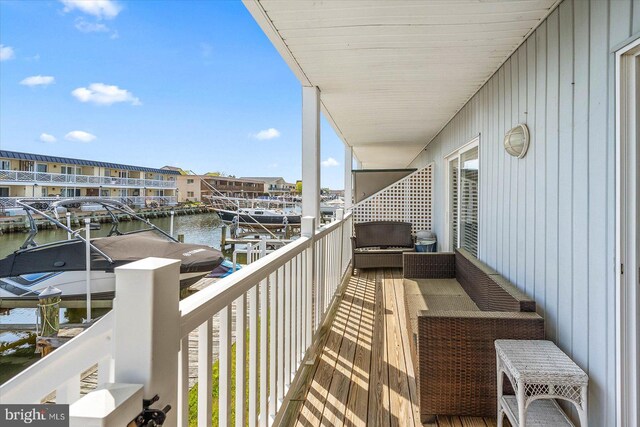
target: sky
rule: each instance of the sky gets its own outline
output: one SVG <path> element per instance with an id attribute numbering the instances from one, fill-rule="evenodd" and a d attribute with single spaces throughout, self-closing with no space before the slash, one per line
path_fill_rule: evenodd
<path id="1" fill-rule="evenodd" d="M 301 85 L 240 1 L 70 0 L 0 0 L 0 149 L 155 167 L 170 165 L 200 173 L 216 171 L 236 176 L 281 176 L 292 183 L 301 178 Z M 324 117 L 322 123 L 322 187 L 343 189 L 344 146 Z"/>

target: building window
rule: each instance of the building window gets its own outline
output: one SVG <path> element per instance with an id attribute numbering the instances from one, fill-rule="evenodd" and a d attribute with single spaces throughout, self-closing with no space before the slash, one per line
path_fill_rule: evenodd
<path id="1" fill-rule="evenodd" d="M 36 167 L 36 172 L 46 173 L 48 170 L 48 165 L 46 164 L 37 164 Z"/>
<path id="2" fill-rule="evenodd" d="M 187 197 L 194 197 L 194 192 L 190 191 L 187 192 Z"/>
<path id="3" fill-rule="evenodd" d="M 4 160 L 0 161 L 0 169 L 3 170 L 10 170 L 11 166 L 10 165 L 10 161 L 9 161 Z"/>
<path id="4" fill-rule="evenodd" d="M 187 184 L 192 184 L 194 183 L 194 179 L 187 179 Z"/>

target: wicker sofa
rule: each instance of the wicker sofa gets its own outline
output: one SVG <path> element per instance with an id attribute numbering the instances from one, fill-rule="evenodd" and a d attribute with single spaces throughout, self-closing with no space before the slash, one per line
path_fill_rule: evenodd
<path id="1" fill-rule="evenodd" d="M 358 269 L 395 267 L 402 268 L 403 264 L 403 253 L 413 251 L 415 247 L 410 223 L 390 221 L 375 221 L 354 224 L 354 235 L 352 239 L 352 270 Z"/>
<path id="2" fill-rule="evenodd" d="M 404 254 L 404 291 L 408 330 L 418 389 L 421 416 L 425 422 L 437 415 L 495 416 L 497 408 L 496 401 L 496 359 L 494 345 L 495 339 L 544 339 L 544 320 L 535 313 L 536 307 L 534 302 L 503 277 L 464 250 L 459 250 L 454 253 L 418 253 Z"/>

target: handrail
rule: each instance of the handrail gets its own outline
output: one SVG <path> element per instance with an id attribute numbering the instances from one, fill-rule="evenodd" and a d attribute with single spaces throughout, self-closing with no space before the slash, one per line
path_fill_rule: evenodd
<path id="1" fill-rule="evenodd" d="M 29 171 L 0 170 L 0 181 L 33 182 L 39 182 L 61 184 L 99 184 L 119 186 L 140 186 L 170 188 L 177 188 L 177 180 L 159 180 L 135 178 L 129 178 L 113 177 L 93 175 L 65 174 L 45 172 Z"/>
<path id="2" fill-rule="evenodd" d="M 111 345 L 113 332 L 114 320 L 113 312 L 109 312 L 80 334 L 66 343 L 44 358 L 40 360 L 0 386 L 0 403 L 4 404 L 13 403 L 38 402 L 45 396 L 70 379 L 92 367 L 99 361 L 111 355 L 113 351 Z M 34 378 L 37 378 L 37 387 L 34 386 Z M 55 371 L 55 375 L 50 374 Z"/>
<path id="3" fill-rule="evenodd" d="M 124 203 L 136 205 L 143 205 L 148 201 L 156 201 L 167 202 L 164 204 L 177 204 L 177 196 L 106 196 L 83 196 L 77 198 L 89 201 L 94 200 L 106 199 L 120 201 Z M 58 197 L 32 197 L 24 196 L 22 197 L 0 197 L 0 205 L 4 208 L 18 207 L 16 202 L 19 200 L 23 200 L 31 202 L 41 201 L 42 202 L 52 202 L 62 199 Z M 67 199 L 73 199 L 76 197 L 68 197 Z"/>

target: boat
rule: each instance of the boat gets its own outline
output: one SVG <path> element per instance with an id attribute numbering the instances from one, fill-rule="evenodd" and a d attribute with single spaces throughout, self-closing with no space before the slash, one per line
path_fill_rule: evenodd
<path id="1" fill-rule="evenodd" d="M 335 215 L 337 209 L 344 209 L 344 201 L 338 198 L 333 200 L 322 201 L 320 205 L 320 211 L 322 215 L 333 216 Z"/>
<path id="2" fill-rule="evenodd" d="M 225 196 L 209 196 L 205 197 L 210 201 L 212 207 L 224 223 L 236 227 L 247 229 L 261 229 L 280 230 L 284 228 L 288 225 L 300 225 L 301 219 L 300 206 L 293 202 L 285 201 L 274 199 L 255 199 L 233 198 Z"/>
<path id="3" fill-rule="evenodd" d="M 180 260 L 180 288 L 186 288 L 211 272 L 225 260 L 220 251 L 204 245 L 182 243 L 137 214 L 128 206 L 118 201 L 109 199 L 87 199 L 75 198 L 58 200 L 49 203 L 47 208 L 35 207 L 33 201 L 17 201 L 26 212 L 30 225 L 28 237 L 20 249 L 0 260 L 0 299 L 36 299 L 41 291 L 50 286 L 58 288 L 62 293 L 62 299 L 86 299 L 86 280 L 87 274 L 86 251 L 87 241 L 81 234 L 84 229 L 74 230 L 60 221 L 59 212 L 65 211 L 67 207 L 88 203 L 100 206 L 111 217 L 112 225 L 107 237 L 90 238 L 90 253 L 91 297 L 97 299 L 109 299 L 115 297 L 115 268 L 148 257 L 156 257 Z M 38 215 L 67 231 L 69 239 L 40 245 L 35 242 L 37 231 L 34 215 Z M 124 214 L 131 219 L 142 221 L 148 228 L 123 233 L 118 230 L 119 217 Z"/>
<path id="4" fill-rule="evenodd" d="M 228 224 L 236 224 L 242 228 L 257 228 L 261 226 L 272 229 L 281 229 L 288 225 L 299 225 L 301 221 L 301 215 L 296 213 L 286 213 L 281 210 L 275 209 L 268 209 L 242 208 L 235 211 L 217 208 L 213 208 L 220 217 L 222 221 Z"/>

